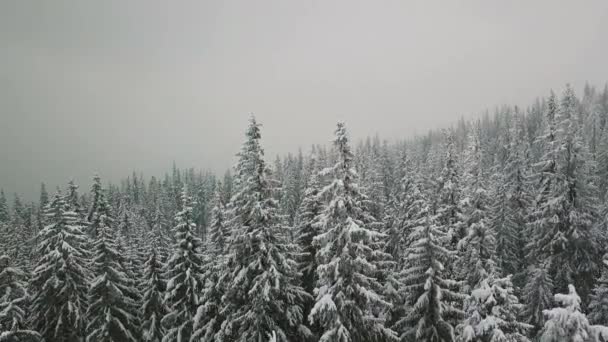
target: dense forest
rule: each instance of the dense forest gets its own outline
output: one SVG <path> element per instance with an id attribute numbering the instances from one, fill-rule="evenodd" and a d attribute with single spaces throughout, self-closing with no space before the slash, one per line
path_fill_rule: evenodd
<path id="1" fill-rule="evenodd" d="M 0 341 L 194 341 L 359 342 L 370 341 L 487 342 L 560 341 L 571 342 L 608 341 L 608 85 L 600 90 L 588 85 L 579 97 L 569 85 L 556 94 L 552 92 L 524 109 L 507 105 L 470 120 L 461 119 L 448 128 L 400 141 L 385 141 L 376 136 L 353 143 L 342 121 L 334 129 L 333 144 L 265 160 L 260 123 L 251 115 L 235 167 L 222 175 L 175 167 L 162 177 L 146 177 L 137 171 L 117 184 L 106 183 L 96 174 L 84 189 L 72 181 L 50 193 L 43 183 L 37 203 L 24 203 L 17 194 L 10 198 L 0 193 Z"/>

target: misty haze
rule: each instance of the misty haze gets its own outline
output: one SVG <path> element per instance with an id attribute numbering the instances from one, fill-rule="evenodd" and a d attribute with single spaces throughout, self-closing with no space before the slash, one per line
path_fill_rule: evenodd
<path id="1" fill-rule="evenodd" d="M 7 0 L 0 3 L 0 342 L 129 342 L 385 342 L 607 342 L 608 333 L 608 2 L 597 0 L 581 2 L 549 1 L 520 2 L 467 0 L 462 2 L 312 0 L 308 1 L 29 1 Z"/>

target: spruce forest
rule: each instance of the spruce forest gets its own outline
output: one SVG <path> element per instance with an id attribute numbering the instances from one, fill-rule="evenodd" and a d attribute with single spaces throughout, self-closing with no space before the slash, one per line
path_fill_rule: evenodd
<path id="1" fill-rule="evenodd" d="M 136 171 L 117 184 L 92 174 L 89 185 L 68 180 L 55 190 L 42 185 L 38 202 L 27 203 L 17 194 L 0 194 L 0 341 L 95 342 L 368 342 L 400 341 L 407 342 L 608 342 L 608 86 L 598 88 L 588 85 L 577 95 L 569 84 L 557 91 L 542 95 L 525 109 L 506 105 L 474 118 L 445 123 L 443 129 L 393 142 L 377 136 L 355 140 L 349 134 L 347 121 L 332 127 L 319 127 L 331 142 L 269 159 L 264 153 L 263 126 L 254 116 L 242 123 L 243 141 L 234 168 L 222 175 L 174 166 L 166 175 L 146 176 Z"/>

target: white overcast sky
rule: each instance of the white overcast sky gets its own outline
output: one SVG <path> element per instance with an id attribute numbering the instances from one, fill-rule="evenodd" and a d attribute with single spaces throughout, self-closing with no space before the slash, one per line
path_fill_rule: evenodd
<path id="1" fill-rule="evenodd" d="M 231 166 L 241 143 L 249 112 L 254 112 L 263 125 L 263 142 L 269 156 L 330 141 L 336 119 L 346 120 L 354 138 L 377 133 L 390 140 L 454 122 L 460 115 L 470 116 L 504 103 L 526 105 L 538 97 L 571 82 L 579 92 L 586 81 L 601 87 L 608 79 L 608 0 L 573 1 L 506 1 L 502 0 L 456 1 L 259 0 L 227 1 L 66 1 L 0 0 L 0 187 L 10 194 L 16 190 L 32 200 L 37 194 L 41 180 L 53 187 L 74 177 L 87 192 L 94 172 L 114 181 L 136 169 L 149 176 L 169 169 L 173 160 L 185 167 L 208 168 L 219 171 Z"/>

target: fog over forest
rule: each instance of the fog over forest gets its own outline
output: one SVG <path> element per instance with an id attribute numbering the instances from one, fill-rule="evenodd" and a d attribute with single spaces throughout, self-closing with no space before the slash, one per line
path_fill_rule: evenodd
<path id="1" fill-rule="evenodd" d="M 155 0 L 85 2 L 66 0 L 39 3 L 13 0 L 0 2 L 0 161 L 0 186 L 8 193 L 20 192 L 28 201 L 36 198 L 42 180 L 52 189 L 73 177 L 82 185 L 97 172 L 113 183 L 135 170 L 148 176 L 161 175 L 175 162 L 180 166 L 222 172 L 234 164 L 244 124 L 252 111 L 264 125 L 267 156 L 308 149 L 312 143 L 328 143 L 327 128 L 344 119 L 355 141 L 377 133 L 384 139 L 401 139 L 455 123 L 461 116 L 472 117 L 504 104 L 525 107 L 539 97 L 570 83 L 580 93 L 586 82 L 601 87 L 608 77 L 608 21 L 608 3 L 601 0 L 586 1 L 584 5 L 573 2 L 536 1 L 529 3 L 472 0 L 460 3 L 430 3 L 423 1 L 352 2 L 347 0 L 286 2 L 273 0 L 224 2 L 182 1 L 175 5 Z"/>

